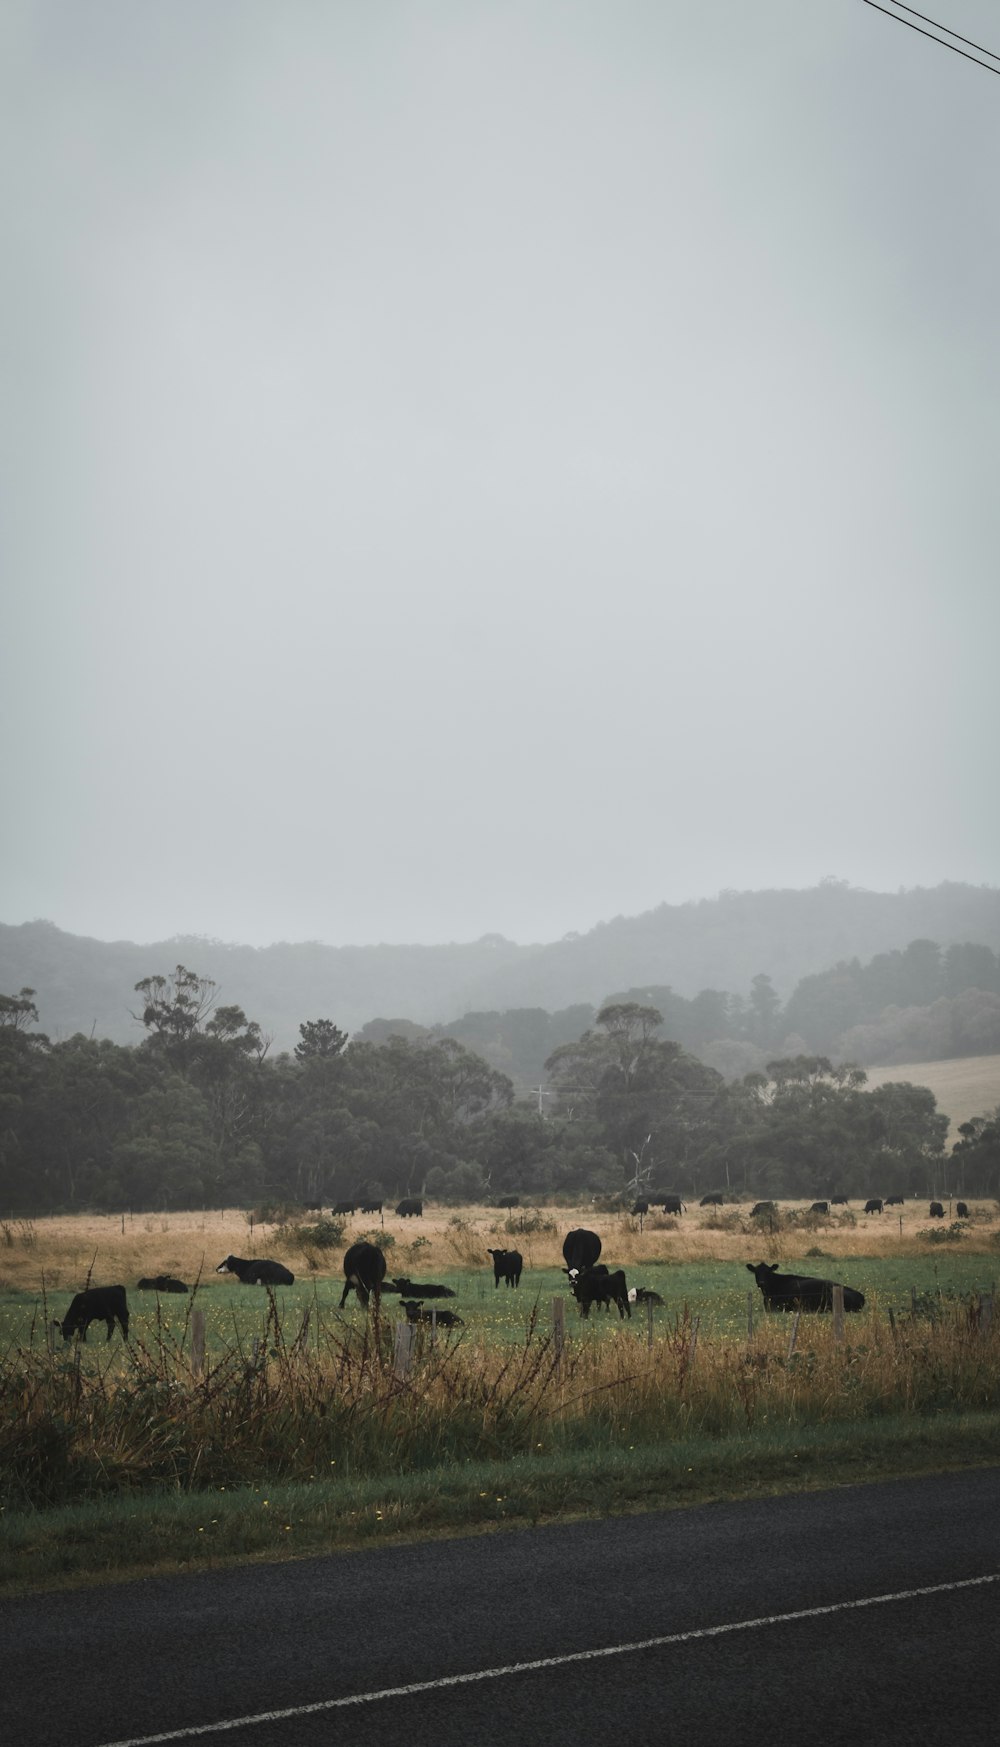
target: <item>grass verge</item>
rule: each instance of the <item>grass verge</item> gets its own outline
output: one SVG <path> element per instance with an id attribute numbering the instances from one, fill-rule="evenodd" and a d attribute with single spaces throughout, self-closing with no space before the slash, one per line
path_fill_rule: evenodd
<path id="1" fill-rule="evenodd" d="M 883 1480 L 1000 1463 L 1000 1411 L 986 1411 L 769 1428 L 721 1438 L 698 1436 L 662 1443 L 519 1455 L 508 1460 L 455 1463 L 406 1475 L 111 1498 L 38 1511 L 4 1511 L 0 1516 L 0 1597 L 259 1561 L 322 1555 L 435 1537 L 484 1533 L 557 1521 L 609 1516 Z"/>

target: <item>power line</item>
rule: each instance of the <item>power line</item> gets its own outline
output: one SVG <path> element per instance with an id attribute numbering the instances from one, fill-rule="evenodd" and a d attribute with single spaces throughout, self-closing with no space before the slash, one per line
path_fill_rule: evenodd
<path id="1" fill-rule="evenodd" d="M 1000 76 L 1000 66 L 993 66 L 943 38 L 900 16 L 899 12 L 891 11 L 885 6 L 878 4 L 876 0 L 863 0 L 863 2 L 910 29 L 949 49 L 992 73 Z M 962 42 L 969 42 L 971 46 L 976 48 L 993 59 L 1000 61 L 1000 57 L 993 52 L 974 43 L 955 32 L 911 8 L 903 7 L 904 11 L 912 12 L 915 17 L 926 18 L 926 22 L 933 24 L 936 30 L 940 30 Z"/>
<path id="2" fill-rule="evenodd" d="M 1000 60 L 1000 57 L 990 50 L 946 26 L 938 23 L 927 16 L 904 4 L 902 0 L 891 0 L 898 10 L 909 13 L 913 16 L 921 18 L 924 22 L 932 24 L 938 29 L 944 31 L 946 35 L 951 36 L 995 60 Z"/>

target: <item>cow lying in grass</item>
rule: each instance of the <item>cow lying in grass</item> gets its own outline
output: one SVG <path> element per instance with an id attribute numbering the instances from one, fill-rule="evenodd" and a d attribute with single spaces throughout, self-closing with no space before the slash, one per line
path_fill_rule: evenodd
<path id="1" fill-rule="evenodd" d="M 391 1286 L 384 1289 L 413 1297 L 419 1296 L 423 1299 L 443 1299 L 457 1296 L 455 1291 L 443 1284 L 427 1283 L 417 1283 L 404 1276 L 394 1278 Z"/>
<path id="2" fill-rule="evenodd" d="M 655 1290 L 639 1287 L 630 1289 L 628 1296 L 631 1302 L 637 1304 L 650 1304 L 655 1307 L 664 1305 L 664 1298 Z"/>
<path id="3" fill-rule="evenodd" d="M 401 1305 L 409 1323 L 425 1322 L 429 1323 L 436 1321 L 437 1327 L 448 1328 L 456 1326 L 464 1326 L 464 1320 L 456 1313 L 449 1310 L 428 1310 L 423 1307 L 422 1301 L 407 1300 L 403 1299 Z"/>
<path id="4" fill-rule="evenodd" d="M 276 1261 L 264 1259 L 257 1260 L 240 1258 L 230 1255 L 216 1269 L 216 1273 L 229 1272 L 235 1273 L 242 1284 L 271 1285 L 290 1285 L 294 1283 L 294 1274 L 284 1265 Z"/>
<path id="5" fill-rule="evenodd" d="M 748 1271 L 754 1274 L 757 1284 L 762 1291 L 766 1310 L 831 1311 L 833 1307 L 834 1282 L 818 1278 L 780 1273 L 777 1265 L 761 1264 L 746 1264 Z M 843 1290 L 845 1311 L 861 1311 L 865 1302 L 863 1294 L 855 1289 L 845 1286 Z"/>
<path id="6" fill-rule="evenodd" d="M 188 1293 L 190 1289 L 185 1283 L 168 1275 L 157 1275 L 159 1276 L 140 1279 L 137 1283 L 137 1290 L 146 1290 L 164 1293 Z"/>
<path id="7" fill-rule="evenodd" d="M 74 1295 L 63 1322 L 54 1321 L 54 1326 L 60 1329 L 65 1341 L 78 1332 L 82 1341 L 86 1341 L 90 1323 L 96 1320 L 105 1321 L 107 1329 L 107 1340 L 110 1341 L 116 1320 L 119 1324 L 124 1338 L 128 1337 L 129 1315 L 125 1288 L 121 1284 L 97 1288 L 88 1288 Z"/>

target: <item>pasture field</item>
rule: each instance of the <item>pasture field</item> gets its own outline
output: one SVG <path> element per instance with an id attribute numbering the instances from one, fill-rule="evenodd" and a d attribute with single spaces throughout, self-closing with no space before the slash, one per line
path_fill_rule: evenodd
<path id="1" fill-rule="evenodd" d="M 949 1116 L 948 1147 L 959 1139 L 959 1125 L 977 1116 L 983 1116 L 1000 1106 L 1000 1054 L 939 1060 L 866 1068 L 869 1089 L 888 1082 L 902 1082 L 927 1087 L 933 1092 L 939 1110 Z"/>
<path id="2" fill-rule="evenodd" d="M 321 1551 L 393 1535 L 466 1532 L 559 1516 L 602 1513 L 1000 1460 L 1000 1313 L 993 1315 L 998 1209 L 976 1206 L 968 1225 L 928 1221 L 924 1202 L 878 1217 L 849 1212 L 827 1220 L 786 1208 L 776 1231 L 758 1232 L 746 1208 L 639 1221 L 590 1208 L 429 1210 L 422 1222 L 387 1219 L 389 1271 L 450 1285 L 463 1326 L 451 1332 L 418 1329 L 409 1354 L 399 1347 L 399 1299 L 386 1294 L 379 1317 L 350 1300 L 341 1313 L 342 1251 L 365 1227 L 349 1227 L 338 1249 L 318 1252 L 289 1228 L 254 1228 L 234 1212 L 72 1220 L 0 1225 L 0 1550 L 9 1586 L 71 1582 L 188 1564 Z M 579 1223 L 601 1232 L 604 1258 L 665 1299 L 650 1321 L 641 1307 L 624 1323 L 613 1313 L 580 1318 L 559 1267 L 562 1234 Z M 767 1315 L 745 1263 L 764 1260 L 842 1280 L 867 1294 L 838 1342 L 829 1316 Z M 125 1283 L 132 1317 L 129 1344 L 95 1324 L 85 1345 L 48 1332 L 92 1267 L 93 1284 Z M 213 1271 L 228 1252 L 282 1259 L 296 1271 L 295 1285 L 269 1293 Z M 519 1247 L 527 1262 L 519 1291 L 494 1286 L 487 1246 Z M 193 1296 L 138 1293 L 136 1278 L 165 1271 L 191 1281 L 202 1277 Z M 191 1308 L 205 1311 L 205 1363 L 192 1362 Z"/>

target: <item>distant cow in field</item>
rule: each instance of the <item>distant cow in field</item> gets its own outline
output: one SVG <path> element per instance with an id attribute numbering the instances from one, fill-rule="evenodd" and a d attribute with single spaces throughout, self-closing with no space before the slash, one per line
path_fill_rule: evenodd
<path id="1" fill-rule="evenodd" d="M 168 1275 L 157 1275 L 159 1276 L 140 1279 L 137 1283 L 137 1290 L 149 1290 L 164 1293 L 188 1293 L 190 1289 L 185 1283 Z"/>
<path id="2" fill-rule="evenodd" d="M 422 1217 L 423 1208 L 422 1199 L 408 1197 L 402 1199 L 396 1207 L 395 1214 L 401 1217 Z"/>
<path id="3" fill-rule="evenodd" d="M 110 1341 L 116 1320 L 119 1324 L 124 1338 L 128 1337 L 129 1315 L 125 1288 L 121 1285 L 88 1288 L 75 1295 L 62 1322 L 54 1320 L 54 1326 L 59 1328 L 65 1341 L 78 1332 L 82 1341 L 86 1341 L 89 1324 L 96 1320 L 105 1322 L 107 1329 L 107 1340 Z"/>
<path id="4" fill-rule="evenodd" d="M 600 1255 L 602 1246 L 601 1238 L 595 1233 L 585 1228 L 575 1228 L 566 1235 L 562 1247 L 562 1251 L 566 1265 L 564 1271 L 572 1278 L 583 1269 L 593 1267 Z"/>
<path id="5" fill-rule="evenodd" d="M 883 1211 L 883 1201 L 879 1198 L 872 1198 L 867 1200 L 864 1209 L 865 1215 L 876 1213 L 881 1215 Z"/>
<path id="6" fill-rule="evenodd" d="M 750 1217 L 754 1218 L 773 1215 L 777 1210 L 776 1204 L 772 1201 L 765 1201 L 757 1203 L 752 1207 Z"/>
<path id="7" fill-rule="evenodd" d="M 956 1202 L 956 1216 L 961 1219 L 969 1219 L 969 1210 L 967 1204 L 963 1201 Z"/>
<path id="8" fill-rule="evenodd" d="M 831 1204 L 835 1206 L 845 1206 L 849 1204 L 848 1197 L 840 1195 L 831 1197 Z"/>
<path id="9" fill-rule="evenodd" d="M 825 1215 L 829 1213 L 829 1203 L 826 1201 L 815 1201 L 811 1206 L 809 1211 L 812 1213 Z"/>
<path id="10" fill-rule="evenodd" d="M 833 1282 L 819 1278 L 780 1273 L 778 1265 L 761 1264 L 745 1264 L 755 1278 L 764 1298 L 765 1310 L 804 1311 L 828 1311 L 833 1309 Z M 865 1298 L 858 1290 L 844 1286 L 844 1311 L 859 1311 L 864 1307 Z"/>
<path id="11" fill-rule="evenodd" d="M 886 1207 L 893 1206 L 904 1206 L 904 1198 L 901 1196 L 891 1196 L 885 1198 L 884 1204 Z"/>
<path id="12" fill-rule="evenodd" d="M 429 1298 L 440 1299 L 457 1297 L 456 1291 L 442 1284 L 414 1282 L 405 1276 L 394 1278 L 391 1290 L 400 1294 L 419 1295 L 423 1298 Z"/>
<path id="13" fill-rule="evenodd" d="M 464 1320 L 456 1313 L 449 1310 L 431 1311 L 424 1308 L 422 1301 L 402 1300 L 401 1305 L 410 1323 L 435 1321 L 438 1327 L 449 1328 L 457 1326 L 464 1326 Z"/>
<path id="14" fill-rule="evenodd" d="M 704 1195 L 701 1199 L 700 1206 L 704 1207 L 713 1206 L 723 1206 L 725 1197 L 722 1193 L 714 1192 Z"/>
<path id="15" fill-rule="evenodd" d="M 496 1290 L 502 1277 L 508 1287 L 518 1288 L 523 1265 L 522 1255 L 515 1250 L 511 1250 L 492 1248 L 487 1253 L 492 1257 Z"/>
<path id="16" fill-rule="evenodd" d="M 332 1208 L 332 1214 L 334 1217 L 341 1216 L 354 1216 L 356 1210 L 356 1206 L 354 1202 L 347 1200 L 342 1200 L 335 1203 Z"/>
<path id="17" fill-rule="evenodd" d="M 383 1205 L 382 1201 L 369 1201 L 361 1202 L 360 1208 L 361 1214 L 372 1214 L 376 1213 L 381 1214 L 383 1210 Z"/>
<path id="18" fill-rule="evenodd" d="M 216 1269 L 216 1273 L 233 1272 L 243 1284 L 266 1285 L 290 1285 L 294 1283 L 294 1274 L 281 1263 L 267 1259 L 256 1260 L 240 1258 L 230 1255 Z"/>
<path id="19" fill-rule="evenodd" d="M 378 1306 L 386 1268 L 385 1255 L 376 1245 L 363 1241 L 351 1245 L 346 1252 L 343 1261 L 345 1281 L 339 1308 L 343 1310 L 350 1290 L 354 1290 L 360 1303 L 366 1307 L 373 1293 Z"/>
<path id="20" fill-rule="evenodd" d="M 511 1209 L 519 1207 L 519 1197 L 516 1195 L 506 1195 L 499 1198 L 496 1205 L 500 1209 Z"/>
<path id="21" fill-rule="evenodd" d="M 942 1203 L 936 1200 L 930 1202 L 929 1211 L 929 1217 L 936 1218 L 944 1218 L 944 1209 Z"/>
<path id="22" fill-rule="evenodd" d="M 581 1317 L 588 1317 L 591 1306 L 595 1303 L 608 1308 L 612 1302 L 617 1306 L 620 1318 L 631 1317 L 629 1295 L 624 1270 L 618 1269 L 612 1272 L 592 1268 L 583 1271 L 572 1280 L 571 1287 L 579 1305 Z"/>
<path id="23" fill-rule="evenodd" d="M 668 1194 L 663 1201 L 663 1213 L 669 1215 L 682 1215 L 684 1211 L 684 1206 L 681 1196 L 674 1194 Z"/>
<path id="24" fill-rule="evenodd" d="M 631 1208 L 631 1216 L 636 1217 L 648 1215 L 649 1210 L 649 1202 L 645 1200 L 637 1200 Z"/>

